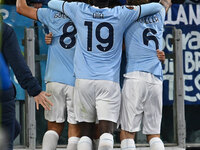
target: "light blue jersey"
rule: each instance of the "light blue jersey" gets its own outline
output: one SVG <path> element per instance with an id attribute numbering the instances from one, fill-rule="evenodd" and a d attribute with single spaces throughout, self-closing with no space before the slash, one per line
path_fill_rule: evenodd
<path id="1" fill-rule="evenodd" d="M 44 24 L 48 27 L 50 32 L 52 32 L 53 36 L 53 40 L 51 45 L 49 45 L 48 52 L 48 56 L 47 60 L 45 78 L 45 82 L 51 81 L 52 82 L 57 82 L 69 85 L 74 86 L 75 80 L 73 64 L 74 53 L 75 49 L 76 39 L 75 37 L 77 32 L 74 25 L 68 17 L 62 13 L 48 8 L 40 8 L 37 13 L 38 19 L 38 20 Z"/>
<path id="2" fill-rule="evenodd" d="M 151 16 L 145 17 L 144 17 L 138 20 L 127 29 L 125 33 L 125 37 L 126 53 L 127 60 L 126 73 L 137 71 L 139 71 L 148 72 L 153 74 L 162 80 L 163 78 L 162 72 L 162 68 L 160 60 L 158 59 L 156 50 L 162 48 L 162 39 L 164 28 L 165 10 L 163 6 L 163 9 L 159 12 Z"/>
<path id="3" fill-rule="evenodd" d="M 107 8 L 100 9 L 89 5 L 84 3 L 72 2 L 71 3 L 65 2 L 65 3 L 58 1 L 50 1 L 48 4 L 49 7 L 59 10 L 63 12 L 68 16 L 69 16 L 74 23 L 77 29 L 77 43 L 75 52 L 74 63 L 74 69 L 76 78 L 80 79 L 101 80 L 108 80 L 116 82 L 119 82 L 119 77 L 121 58 L 122 48 L 123 34 L 126 28 L 132 23 L 139 18 L 141 10 L 139 6 L 134 6 L 133 9 L 129 9 L 124 6 L 120 6 L 112 8 L 113 9 Z"/>

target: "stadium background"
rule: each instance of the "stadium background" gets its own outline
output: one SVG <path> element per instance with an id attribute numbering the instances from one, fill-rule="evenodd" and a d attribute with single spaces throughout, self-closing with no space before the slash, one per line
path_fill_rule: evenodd
<path id="1" fill-rule="evenodd" d="M 199 118 L 200 112 L 200 5 L 198 0 L 180 0 L 174 1 L 173 4 L 166 17 L 165 24 L 165 31 L 163 37 L 164 42 L 163 49 L 167 55 L 168 54 L 173 53 L 173 45 L 171 41 L 172 35 L 172 28 L 175 27 L 182 30 L 182 48 L 183 52 L 184 88 L 185 115 L 186 123 L 186 141 L 187 147 L 199 147 L 196 149 L 200 149 L 200 122 Z M 45 27 L 41 24 L 33 21 L 16 13 L 15 0 L 4 1 L 4 2 L 1 6 L 0 11 L 4 18 L 4 21 L 12 26 L 17 34 L 22 53 L 24 53 L 23 38 L 24 40 L 24 27 L 34 27 L 36 36 L 35 48 L 36 60 L 36 76 L 39 80 L 44 90 L 45 90 L 44 75 L 46 62 L 45 60 L 47 52 L 47 46 L 44 41 L 44 34 L 46 31 Z M 163 100 L 164 104 L 161 136 L 165 144 L 176 145 L 177 141 L 177 137 L 175 136 L 176 130 L 174 127 L 176 123 L 173 118 L 174 111 L 174 77 L 173 58 L 167 58 L 163 66 L 164 78 L 164 85 Z M 14 75 L 12 73 L 12 79 L 17 88 L 17 98 L 16 102 L 17 112 L 17 117 L 22 126 L 22 132 L 15 142 L 16 147 L 24 145 L 25 141 L 24 106 L 25 94 L 17 82 Z M 40 111 L 36 111 L 36 136 L 37 134 L 36 142 L 37 146 L 41 146 L 42 138 L 46 130 L 46 123 L 43 116 L 43 110 L 41 106 Z M 67 140 L 67 125 L 59 141 L 59 145 L 65 145 Z M 141 146 L 146 144 L 146 137 L 140 133 L 138 133 L 136 143 L 141 144 Z M 116 143 L 119 143 L 119 132 L 116 130 L 115 137 Z M 33 0 L 36 2 L 42 2 L 45 8 L 48 0 Z M 125 57 L 123 54 L 122 69 L 122 75 L 125 64 Z M 123 0 L 119 0 L 122 4 L 126 1 Z"/>

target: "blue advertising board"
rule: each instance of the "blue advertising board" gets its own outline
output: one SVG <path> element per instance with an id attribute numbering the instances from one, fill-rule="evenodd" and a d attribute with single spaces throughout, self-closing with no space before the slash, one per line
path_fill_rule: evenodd
<path id="1" fill-rule="evenodd" d="M 170 42 L 170 38 L 172 38 L 172 34 L 170 30 L 171 25 L 172 26 L 176 26 L 175 27 L 182 30 L 182 40 L 183 54 L 184 83 L 185 83 L 184 90 L 184 95 L 185 103 L 188 104 L 200 104 L 200 5 L 185 4 L 183 5 L 174 4 L 169 10 L 165 21 L 166 28 L 163 37 L 165 42 L 163 47 L 165 52 L 168 53 L 172 52 L 173 48 L 172 44 Z M 174 91 L 173 86 L 174 86 L 173 71 L 173 61 L 169 59 L 168 58 L 165 62 L 164 73 L 164 89 L 165 87 L 164 96 L 164 104 L 172 104 L 173 100 Z"/>

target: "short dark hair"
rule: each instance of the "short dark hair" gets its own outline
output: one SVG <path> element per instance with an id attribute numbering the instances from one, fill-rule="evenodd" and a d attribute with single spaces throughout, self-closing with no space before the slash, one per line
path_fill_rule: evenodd
<path id="1" fill-rule="evenodd" d="M 109 5 L 109 0 L 92 0 L 93 5 L 100 7 L 101 8 L 110 6 Z"/>
<path id="2" fill-rule="evenodd" d="M 109 7 L 112 8 L 116 6 L 120 6 L 121 4 L 119 0 L 109 0 Z"/>
<path id="3" fill-rule="evenodd" d="M 151 1 L 149 0 L 126 0 L 126 4 L 129 5 L 138 5 L 145 4 Z"/>

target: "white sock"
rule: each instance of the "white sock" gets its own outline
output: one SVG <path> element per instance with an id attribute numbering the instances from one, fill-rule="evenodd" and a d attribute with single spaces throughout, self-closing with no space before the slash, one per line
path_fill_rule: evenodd
<path id="1" fill-rule="evenodd" d="M 136 150 L 135 141 L 132 139 L 125 139 L 121 141 L 121 150 L 127 150 L 125 149 L 132 150 Z"/>
<path id="2" fill-rule="evenodd" d="M 99 139 L 93 139 L 93 150 L 98 150 L 99 143 Z"/>
<path id="3" fill-rule="evenodd" d="M 67 150 L 77 150 L 78 141 L 81 139 L 77 137 L 70 137 L 68 140 Z"/>
<path id="4" fill-rule="evenodd" d="M 52 130 L 49 130 L 44 134 L 43 139 L 42 146 L 42 150 L 56 150 L 58 139 L 59 139 L 59 135 L 57 134 L 58 133 Z"/>
<path id="5" fill-rule="evenodd" d="M 150 150 L 165 150 L 164 145 L 161 139 L 157 137 L 152 138 L 149 142 L 150 146 Z"/>
<path id="6" fill-rule="evenodd" d="M 78 143 L 77 150 L 92 150 L 92 141 L 89 137 L 85 136 L 81 137 Z"/>
<path id="7" fill-rule="evenodd" d="M 113 150 L 114 140 L 113 139 L 113 135 L 109 133 L 105 133 L 100 136 L 99 146 L 98 150 Z"/>

